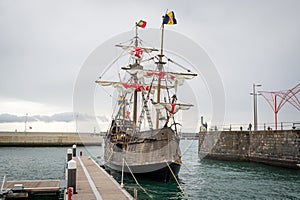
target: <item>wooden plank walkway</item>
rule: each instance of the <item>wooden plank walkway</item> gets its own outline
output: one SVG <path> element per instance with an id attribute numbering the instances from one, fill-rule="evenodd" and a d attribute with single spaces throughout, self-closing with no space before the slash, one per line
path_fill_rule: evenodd
<path id="1" fill-rule="evenodd" d="M 76 179 L 76 190 L 77 194 L 74 194 L 72 199 L 75 200 L 89 199 L 90 200 L 117 200 L 134 199 L 126 190 L 121 188 L 119 184 L 103 169 L 91 158 L 87 157 L 72 157 L 76 162 L 77 166 Z"/>

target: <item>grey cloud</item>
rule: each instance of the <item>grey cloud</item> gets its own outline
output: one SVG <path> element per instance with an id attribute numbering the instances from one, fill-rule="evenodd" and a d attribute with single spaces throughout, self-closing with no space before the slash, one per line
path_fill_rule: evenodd
<path id="1" fill-rule="evenodd" d="M 31 122 L 39 122 L 37 121 L 44 122 L 70 122 L 75 121 L 75 117 L 77 121 L 85 121 L 90 120 L 95 117 L 84 114 L 75 114 L 71 112 L 65 112 L 63 113 L 57 113 L 50 116 L 46 115 L 42 115 L 24 116 L 19 116 L 6 113 L 0 114 L 0 123 L 11 123 L 26 122 L 24 121 Z M 108 118 L 105 116 L 95 116 L 102 122 L 108 122 Z"/>
<path id="2" fill-rule="evenodd" d="M 76 1 L 71 4 L 67 1 L 47 0 L 38 3 L 32 0 L 24 1 L 0 1 L 0 97 L 17 99 L 54 105 L 71 110 L 74 85 L 82 64 L 92 51 L 103 42 L 115 35 L 130 29 L 133 22 L 141 18 L 145 19 L 148 23 L 147 28 L 156 28 L 160 26 L 162 13 L 168 8 L 175 11 L 178 22 L 177 26 L 165 28 L 184 34 L 193 39 L 205 49 L 216 65 L 223 80 L 226 92 L 226 109 L 228 113 L 228 121 L 250 120 L 252 108 L 250 92 L 251 86 L 254 82 L 262 84 L 264 90 L 289 89 L 299 82 L 299 36 L 300 32 L 299 17 L 300 1 L 294 0 L 286 2 L 278 0 L 256 1 L 240 1 L 236 0 L 220 1 L 173 1 L 171 7 L 168 2 L 144 0 L 130 3 L 121 1 L 116 4 L 112 2 L 94 1 L 89 3 Z M 37 121 L 74 120 L 71 113 L 69 116 L 32 116 L 27 119 Z M 261 120 L 268 121 L 273 120 L 272 113 L 268 114 L 270 109 L 266 103 L 262 101 L 259 105 L 262 112 L 260 116 Z M 6 115 L 0 115 L 0 121 L 12 122 L 25 120 L 25 116 Z M 298 119 L 298 112 L 293 115 L 283 110 L 280 116 L 285 120 Z M 89 116 L 80 115 L 76 120 L 90 120 Z M 93 85 L 94 77 L 87 81 Z M 100 118 L 102 122 L 108 118 Z"/>
<path id="3" fill-rule="evenodd" d="M 108 122 L 110 120 L 105 116 L 97 116 L 98 119 L 103 122 Z"/>
<path id="4" fill-rule="evenodd" d="M 0 123 L 6 123 L 21 122 L 25 122 L 26 118 L 26 116 L 19 116 L 5 113 L 0 115 Z M 38 120 L 34 117 L 28 116 L 27 119 L 28 122 L 33 122 Z"/>

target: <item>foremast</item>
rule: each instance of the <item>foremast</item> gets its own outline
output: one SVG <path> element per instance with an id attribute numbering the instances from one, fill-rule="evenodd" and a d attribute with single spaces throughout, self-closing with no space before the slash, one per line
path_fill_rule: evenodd
<path id="1" fill-rule="evenodd" d="M 133 128 L 134 132 L 136 130 L 137 120 L 137 101 L 138 99 L 137 90 L 134 90 L 134 95 L 133 112 Z M 138 24 L 136 21 L 135 28 L 135 40 L 134 45 L 136 49 L 138 46 Z M 140 63 L 138 59 L 135 59 L 135 64 L 136 66 L 140 66 L 141 67 Z M 134 78 L 134 82 L 137 83 L 138 81 L 136 76 L 132 77 Z"/>

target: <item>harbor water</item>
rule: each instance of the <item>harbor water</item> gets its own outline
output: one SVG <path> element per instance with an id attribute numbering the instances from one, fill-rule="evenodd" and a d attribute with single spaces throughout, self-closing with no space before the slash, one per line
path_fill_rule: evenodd
<path id="1" fill-rule="evenodd" d="M 300 199 L 300 170 L 288 169 L 268 166 L 256 163 L 219 161 L 206 159 L 199 160 L 197 151 L 198 147 L 197 140 L 182 140 L 181 143 L 183 165 L 179 174 L 179 181 L 185 194 L 184 195 L 173 179 L 170 183 L 161 183 L 148 180 L 138 180 L 141 187 L 137 185 L 132 177 L 126 176 L 124 180 L 125 186 L 129 193 L 133 194 L 133 189 L 137 187 L 139 199 L 240 199 Z M 0 181 L 6 174 L 6 180 L 29 180 L 52 179 L 64 179 L 64 171 L 67 148 L 63 147 L 0 147 Z M 99 164 L 103 164 L 103 147 L 78 147 L 77 152 L 82 151 L 84 155 L 91 155 Z M 120 174 L 111 174 L 120 182 L 121 178 Z"/>

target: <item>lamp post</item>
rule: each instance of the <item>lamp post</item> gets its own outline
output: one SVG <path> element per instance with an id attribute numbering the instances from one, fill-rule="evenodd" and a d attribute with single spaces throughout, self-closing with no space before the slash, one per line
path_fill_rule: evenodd
<path id="1" fill-rule="evenodd" d="M 76 130 L 75 130 L 77 134 L 78 132 L 78 114 L 76 114 L 75 122 L 75 126 Z"/>
<path id="2" fill-rule="evenodd" d="M 28 117 L 28 113 L 26 113 L 25 122 L 25 128 L 24 132 L 27 132 L 27 125 Z"/>
<path id="3" fill-rule="evenodd" d="M 254 121 L 253 123 L 254 127 L 254 131 L 257 131 L 257 95 L 258 95 L 255 90 L 255 87 L 259 87 L 263 85 L 257 84 L 253 84 L 253 93 L 249 93 L 252 95 L 253 95 L 254 111 Z"/>

